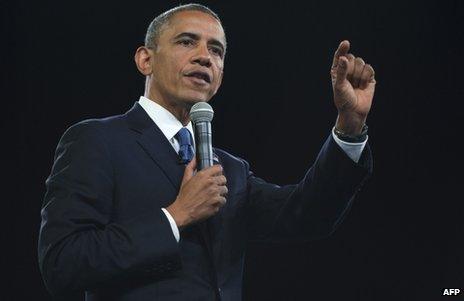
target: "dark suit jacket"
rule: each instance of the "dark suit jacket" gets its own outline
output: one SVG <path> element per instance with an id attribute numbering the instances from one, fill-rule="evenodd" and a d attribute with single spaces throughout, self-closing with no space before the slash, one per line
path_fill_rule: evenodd
<path id="1" fill-rule="evenodd" d="M 65 132 L 58 145 L 51 174 L 46 182 L 47 190 L 42 211 L 42 221 L 38 246 L 40 267 L 45 284 L 51 293 L 58 295 L 79 290 L 86 293 L 86 300 L 237 300 L 241 300 L 242 278 L 245 245 L 249 239 L 256 239 L 281 241 L 294 240 L 307 240 L 325 236 L 333 232 L 344 216 L 354 196 L 371 170 L 371 156 L 368 146 L 364 151 L 359 164 L 354 163 L 329 136 L 314 164 L 299 184 L 279 187 L 254 176 L 247 162 L 219 149 L 214 151 L 223 167 L 229 191 L 226 204 L 218 214 L 206 221 L 183 229 L 179 244 L 175 239 L 168 220 L 160 208 L 166 207 L 174 201 L 178 193 L 184 169 L 170 143 L 137 102 L 126 114 L 107 118 L 83 121 L 71 127 Z"/>

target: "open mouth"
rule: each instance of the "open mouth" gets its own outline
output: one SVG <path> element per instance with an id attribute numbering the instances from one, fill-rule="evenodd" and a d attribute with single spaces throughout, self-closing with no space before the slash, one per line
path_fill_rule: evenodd
<path id="1" fill-rule="evenodd" d="M 205 81 L 207 83 L 211 83 L 211 81 L 210 77 L 207 73 L 199 71 L 193 71 L 195 72 L 191 72 L 186 75 L 188 77 L 196 78 Z"/>

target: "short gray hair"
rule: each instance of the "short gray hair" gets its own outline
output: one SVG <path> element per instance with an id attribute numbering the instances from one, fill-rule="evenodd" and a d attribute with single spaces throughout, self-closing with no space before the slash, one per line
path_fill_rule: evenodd
<path id="1" fill-rule="evenodd" d="M 207 7 L 203 5 L 194 3 L 182 5 L 173 8 L 155 17 L 148 27 L 145 37 L 145 46 L 147 47 L 156 49 L 158 41 L 162 31 L 164 25 L 168 23 L 173 16 L 177 13 L 183 11 L 199 11 L 208 14 L 214 18 L 222 25 L 221 21 L 217 14 Z"/>

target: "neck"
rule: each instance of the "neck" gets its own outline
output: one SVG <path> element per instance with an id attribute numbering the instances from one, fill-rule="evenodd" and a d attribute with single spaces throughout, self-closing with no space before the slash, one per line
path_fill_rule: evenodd
<path id="1" fill-rule="evenodd" d="M 143 96 L 155 102 L 163 107 L 176 117 L 182 124 L 184 126 L 186 126 L 190 121 L 189 114 L 190 110 L 189 106 L 181 102 L 172 101 L 172 102 L 164 100 L 165 99 L 153 93 L 150 93 L 146 90 Z"/>

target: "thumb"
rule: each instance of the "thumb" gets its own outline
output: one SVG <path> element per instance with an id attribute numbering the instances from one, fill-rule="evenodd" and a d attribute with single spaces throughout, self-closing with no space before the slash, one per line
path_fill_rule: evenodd
<path id="1" fill-rule="evenodd" d="M 188 164 L 185 168 L 184 173 L 184 175 L 182 181 L 181 186 L 183 185 L 190 180 L 193 176 L 195 172 L 196 166 L 196 158 L 194 157 Z"/>
<path id="2" fill-rule="evenodd" d="M 337 72 L 336 73 L 337 75 L 335 83 L 335 87 L 339 87 L 345 80 L 347 76 L 348 68 L 348 59 L 344 56 L 340 56 L 337 68 Z"/>

